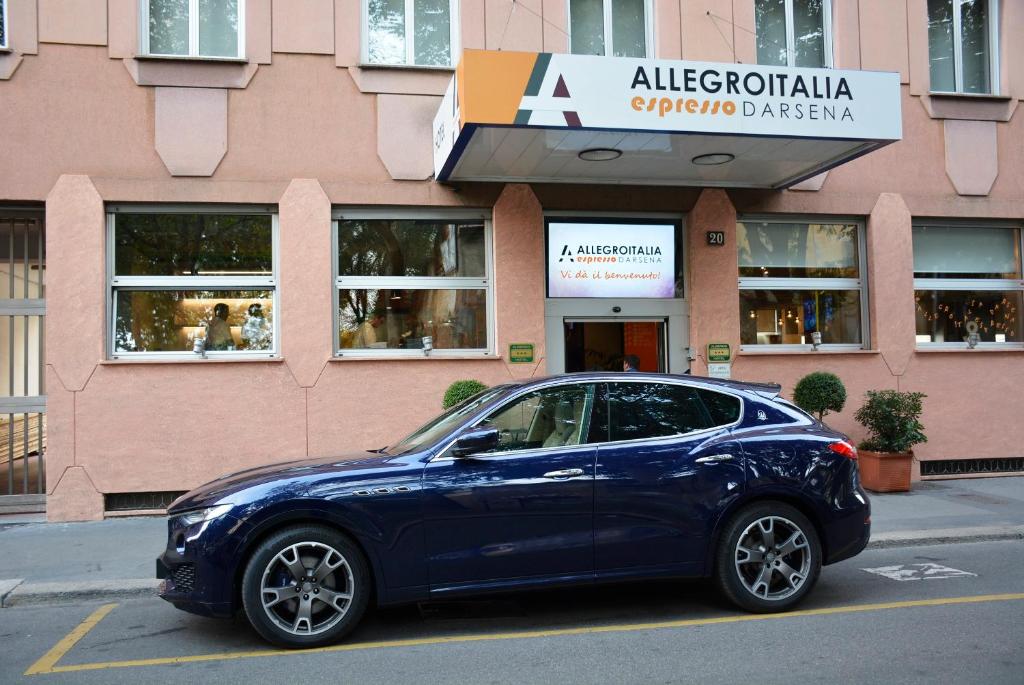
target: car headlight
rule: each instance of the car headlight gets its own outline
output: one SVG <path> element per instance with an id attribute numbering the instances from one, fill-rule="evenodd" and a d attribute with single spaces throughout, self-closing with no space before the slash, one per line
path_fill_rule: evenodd
<path id="1" fill-rule="evenodd" d="M 211 521 L 227 513 L 233 506 L 233 504 L 226 503 L 215 506 L 191 511 L 181 514 L 177 517 L 184 525 L 189 526 L 204 522 Z"/>

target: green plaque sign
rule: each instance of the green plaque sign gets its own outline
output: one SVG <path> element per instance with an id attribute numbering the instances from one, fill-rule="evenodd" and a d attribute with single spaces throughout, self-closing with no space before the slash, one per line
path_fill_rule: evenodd
<path id="1" fill-rule="evenodd" d="M 731 349 L 729 344 L 725 343 L 709 343 L 707 346 L 707 360 L 709 363 L 718 362 L 729 362 L 731 358 Z"/>
<path id="2" fill-rule="evenodd" d="M 534 344 L 530 343 L 510 343 L 509 348 L 509 363 L 534 363 Z"/>

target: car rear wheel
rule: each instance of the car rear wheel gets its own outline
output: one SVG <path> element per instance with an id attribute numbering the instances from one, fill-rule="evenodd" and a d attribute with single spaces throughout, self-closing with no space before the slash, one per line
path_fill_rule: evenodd
<path id="1" fill-rule="evenodd" d="M 820 573 L 821 561 L 821 547 L 815 528 L 806 517 L 790 505 L 778 502 L 762 502 L 743 509 L 730 520 L 723 532 L 716 555 L 716 574 L 719 587 L 730 601 L 749 612 L 765 613 L 788 610 L 803 600 L 813 587 Z"/>
<path id="2" fill-rule="evenodd" d="M 243 606 L 250 623 L 268 641 L 284 647 L 309 647 L 327 644 L 341 639 L 355 627 L 365 611 L 370 593 L 368 568 L 362 553 L 347 537 L 335 530 L 321 526 L 295 526 L 274 533 L 260 544 L 250 558 L 244 572 L 242 587 Z"/>

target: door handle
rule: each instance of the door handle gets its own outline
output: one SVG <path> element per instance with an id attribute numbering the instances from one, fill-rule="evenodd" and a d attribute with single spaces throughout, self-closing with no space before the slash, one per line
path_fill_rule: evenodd
<path id="1" fill-rule="evenodd" d="M 736 458 L 731 454 L 724 454 L 711 455 L 695 459 L 695 463 L 716 463 L 734 460 Z"/>
<path id="2" fill-rule="evenodd" d="M 543 478 L 560 479 L 583 475 L 584 471 L 581 469 L 565 469 L 561 470 L 551 471 L 543 474 Z"/>

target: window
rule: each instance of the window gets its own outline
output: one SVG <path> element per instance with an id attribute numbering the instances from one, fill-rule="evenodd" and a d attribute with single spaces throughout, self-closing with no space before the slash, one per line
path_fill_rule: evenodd
<path id="1" fill-rule="evenodd" d="M 621 57 L 645 57 L 651 52 L 650 48 L 652 44 L 649 0 L 569 0 L 570 45 L 572 54 L 603 55 Z"/>
<path id="2" fill-rule="evenodd" d="M 757 58 L 758 64 L 798 67 L 832 67 L 831 20 L 831 0 L 755 0 L 755 19 Z"/>
<path id="3" fill-rule="evenodd" d="M 1024 325 L 1020 316 L 1024 302 L 1024 281 L 1022 277 L 1022 232 L 1020 227 L 930 223 L 922 223 L 913 226 L 914 275 L 917 341 L 919 345 L 965 346 L 971 329 L 975 329 L 981 345 L 1024 345 Z"/>
<path id="4" fill-rule="evenodd" d="M 215 58 L 245 58 L 244 33 L 245 0 L 140 0 L 140 50 L 143 55 Z"/>
<path id="5" fill-rule="evenodd" d="M 458 0 L 364 0 L 365 23 L 367 27 L 364 43 L 364 61 L 370 64 L 439 67 L 452 67 L 458 44 Z"/>
<path id="6" fill-rule="evenodd" d="M 595 389 L 594 384 L 573 384 L 546 388 L 529 393 L 500 408 L 482 421 L 480 425 L 497 428 L 499 432 L 499 444 L 490 453 L 581 445 L 588 442 L 591 409 L 594 401 Z"/>
<path id="7" fill-rule="evenodd" d="M 928 0 L 928 25 L 931 92 L 937 92 L 990 94 L 998 92 L 997 0 Z"/>
<path id="8" fill-rule="evenodd" d="M 741 342 L 742 346 L 802 346 L 814 344 L 820 334 L 819 344 L 860 348 L 867 339 L 864 302 L 863 227 L 855 222 L 816 223 L 770 219 L 741 220 L 737 227 L 739 269 Z"/>
<path id="9" fill-rule="evenodd" d="M 491 353 L 492 310 L 490 281 L 490 228 L 480 214 L 420 216 L 407 218 L 371 213 L 346 213 L 336 221 L 337 268 L 336 347 L 339 355 L 483 355 Z"/>
<path id="10" fill-rule="evenodd" d="M 277 351 L 275 254 L 276 218 L 268 212 L 226 211 L 191 213 L 145 211 L 118 207 L 108 215 L 110 267 L 111 357 L 130 358 L 138 355 L 196 357 L 196 340 L 202 340 L 200 350 L 211 356 L 228 355 L 272 356 Z"/>
<path id="11" fill-rule="evenodd" d="M 9 49 L 7 26 L 8 26 L 7 5 L 7 0 L 0 0 L 0 49 Z"/>

